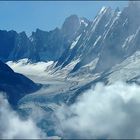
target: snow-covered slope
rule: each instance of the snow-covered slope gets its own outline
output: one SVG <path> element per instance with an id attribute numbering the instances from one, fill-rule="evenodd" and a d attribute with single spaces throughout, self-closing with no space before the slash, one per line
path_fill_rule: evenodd
<path id="1" fill-rule="evenodd" d="M 121 11 L 117 8 L 115 11 L 110 8 L 103 7 L 99 12 L 93 21 L 89 23 L 86 29 L 78 36 L 75 39 L 71 44 L 68 49 L 66 49 L 62 55 L 54 65 L 52 72 L 53 71 L 57 73 L 61 71 L 67 75 L 66 77 L 71 77 L 80 75 L 84 74 L 89 74 L 93 75 L 97 73 L 102 73 L 109 70 L 110 69 L 117 64 L 121 63 L 123 61 L 127 58 L 134 54 L 137 51 L 139 51 L 139 40 L 140 34 L 139 36 L 140 26 L 140 20 L 138 20 L 140 16 L 140 9 L 138 5 L 137 7 L 137 3 L 128 3 L 130 4 Z"/>
<path id="2" fill-rule="evenodd" d="M 27 76 L 35 82 L 39 83 L 43 83 L 43 81 L 46 81 L 49 75 L 49 74 L 44 71 L 51 66 L 54 62 L 53 61 L 43 62 L 32 63 L 29 59 L 25 58 L 27 59 L 22 59 L 16 62 L 12 61 L 8 61 L 7 63 L 11 68 L 15 70 L 15 72 L 23 73 L 23 74 Z"/>

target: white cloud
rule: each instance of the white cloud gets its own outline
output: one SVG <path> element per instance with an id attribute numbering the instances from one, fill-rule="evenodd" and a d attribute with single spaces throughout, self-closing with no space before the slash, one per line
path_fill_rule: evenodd
<path id="1" fill-rule="evenodd" d="M 123 138 L 140 138 L 140 86 L 138 86 L 134 84 L 130 85 L 125 83 L 120 82 L 114 83 L 116 84 L 106 86 L 100 83 L 95 86 L 95 89 L 91 89 L 86 92 L 81 96 L 78 99 L 76 103 L 75 103 L 69 107 L 64 105 L 58 110 L 56 114 L 58 118 L 59 122 L 58 124 L 59 128 L 56 132 L 66 138 L 118 138 L 116 139 Z"/>
<path id="2" fill-rule="evenodd" d="M 16 112 L 10 108 L 9 104 L 7 100 L 7 99 L 2 96 L 2 93 L 0 93 L 1 94 L 0 97 L 0 138 L 5 139 L 33 139 L 46 138 L 46 137 L 45 133 L 42 132 L 40 128 L 39 129 L 33 121 L 33 120 L 29 118 L 28 120 L 22 120 Z"/>

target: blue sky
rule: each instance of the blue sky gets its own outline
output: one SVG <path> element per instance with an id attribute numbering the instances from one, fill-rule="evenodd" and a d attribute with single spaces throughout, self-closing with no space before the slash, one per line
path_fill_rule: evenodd
<path id="1" fill-rule="evenodd" d="M 120 7 L 120 9 L 127 5 L 127 1 L 76 1 L 27 1 L 21 2 L 15 1 L 7 2 L 9 1 L 2 2 L 1 0 L 0 5 L 0 18 L 1 20 L 0 25 L 0 29 L 11 30 L 16 30 L 17 32 L 26 31 L 28 35 L 37 28 L 48 31 L 53 29 L 56 27 L 61 27 L 66 17 L 67 17 L 73 14 L 76 14 L 81 17 L 85 17 L 91 20 L 93 20 L 98 11 L 100 10 L 102 6 L 111 6 L 113 9 L 117 7 Z"/>

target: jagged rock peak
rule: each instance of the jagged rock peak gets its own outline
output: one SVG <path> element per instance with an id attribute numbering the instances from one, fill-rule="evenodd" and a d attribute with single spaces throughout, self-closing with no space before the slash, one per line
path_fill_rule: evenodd
<path id="1" fill-rule="evenodd" d="M 137 6 L 135 7 L 139 6 L 140 8 L 140 1 L 132 1 L 130 0 L 128 4 L 128 6 Z"/>
<path id="2" fill-rule="evenodd" d="M 63 33 L 67 36 L 71 36 L 72 35 L 79 29 L 80 25 L 80 20 L 78 16 L 76 15 L 71 15 L 70 17 L 66 18 L 63 24 L 61 29 Z"/>

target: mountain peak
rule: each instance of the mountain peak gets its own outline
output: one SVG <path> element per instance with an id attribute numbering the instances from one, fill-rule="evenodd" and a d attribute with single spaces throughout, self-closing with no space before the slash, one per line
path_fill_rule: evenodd
<path id="1" fill-rule="evenodd" d="M 140 2 L 138 1 L 129 1 L 129 4 L 127 5 L 134 5 L 132 6 L 136 5 L 135 6 L 139 4 L 140 4 Z"/>
<path id="2" fill-rule="evenodd" d="M 140 9 L 140 1 L 129 1 L 128 6 L 130 8 L 135 8 L 138 9 L 136 8 Z"/>
<path id="3" fill-rule="evenodd" d="M 65 19 L 63 26 L 62 25 L 62 29 L 64 25 L 65 26 L 67 23 L 72 22 L 78 22 L 79 18 L 77 15 L 73 14 L 74 15 L 71 15 Z"/>
<path id="4" fill-rule="evenodd" d="M 76 15 L 72 15 L 68 17 L 67 17 L 64 22 L 61 29 L 62 29 L 62 31 L 65 35 L 66 36 L 70 36 L 74 34 L 80 27 L 80 18 Z"/>
<path id="5" fill-rule="evenodd" d="M 120 12 L 120 10 L 118 6 L 115 10 L 115 12 Z"/>
<path id="6" fill-rule="evenodd" d="M 104 5 L 99 12 L 99 14 L 103 13 L 105 10 L 106 12 L 106 8 L 107 9 Z"/>
<path id="7" fill-rule="evenodd" d="M 27 37 L 26 33 L 23 31 L 24 32 L 20 32 L 19 35 L 23 37 Z"/>

